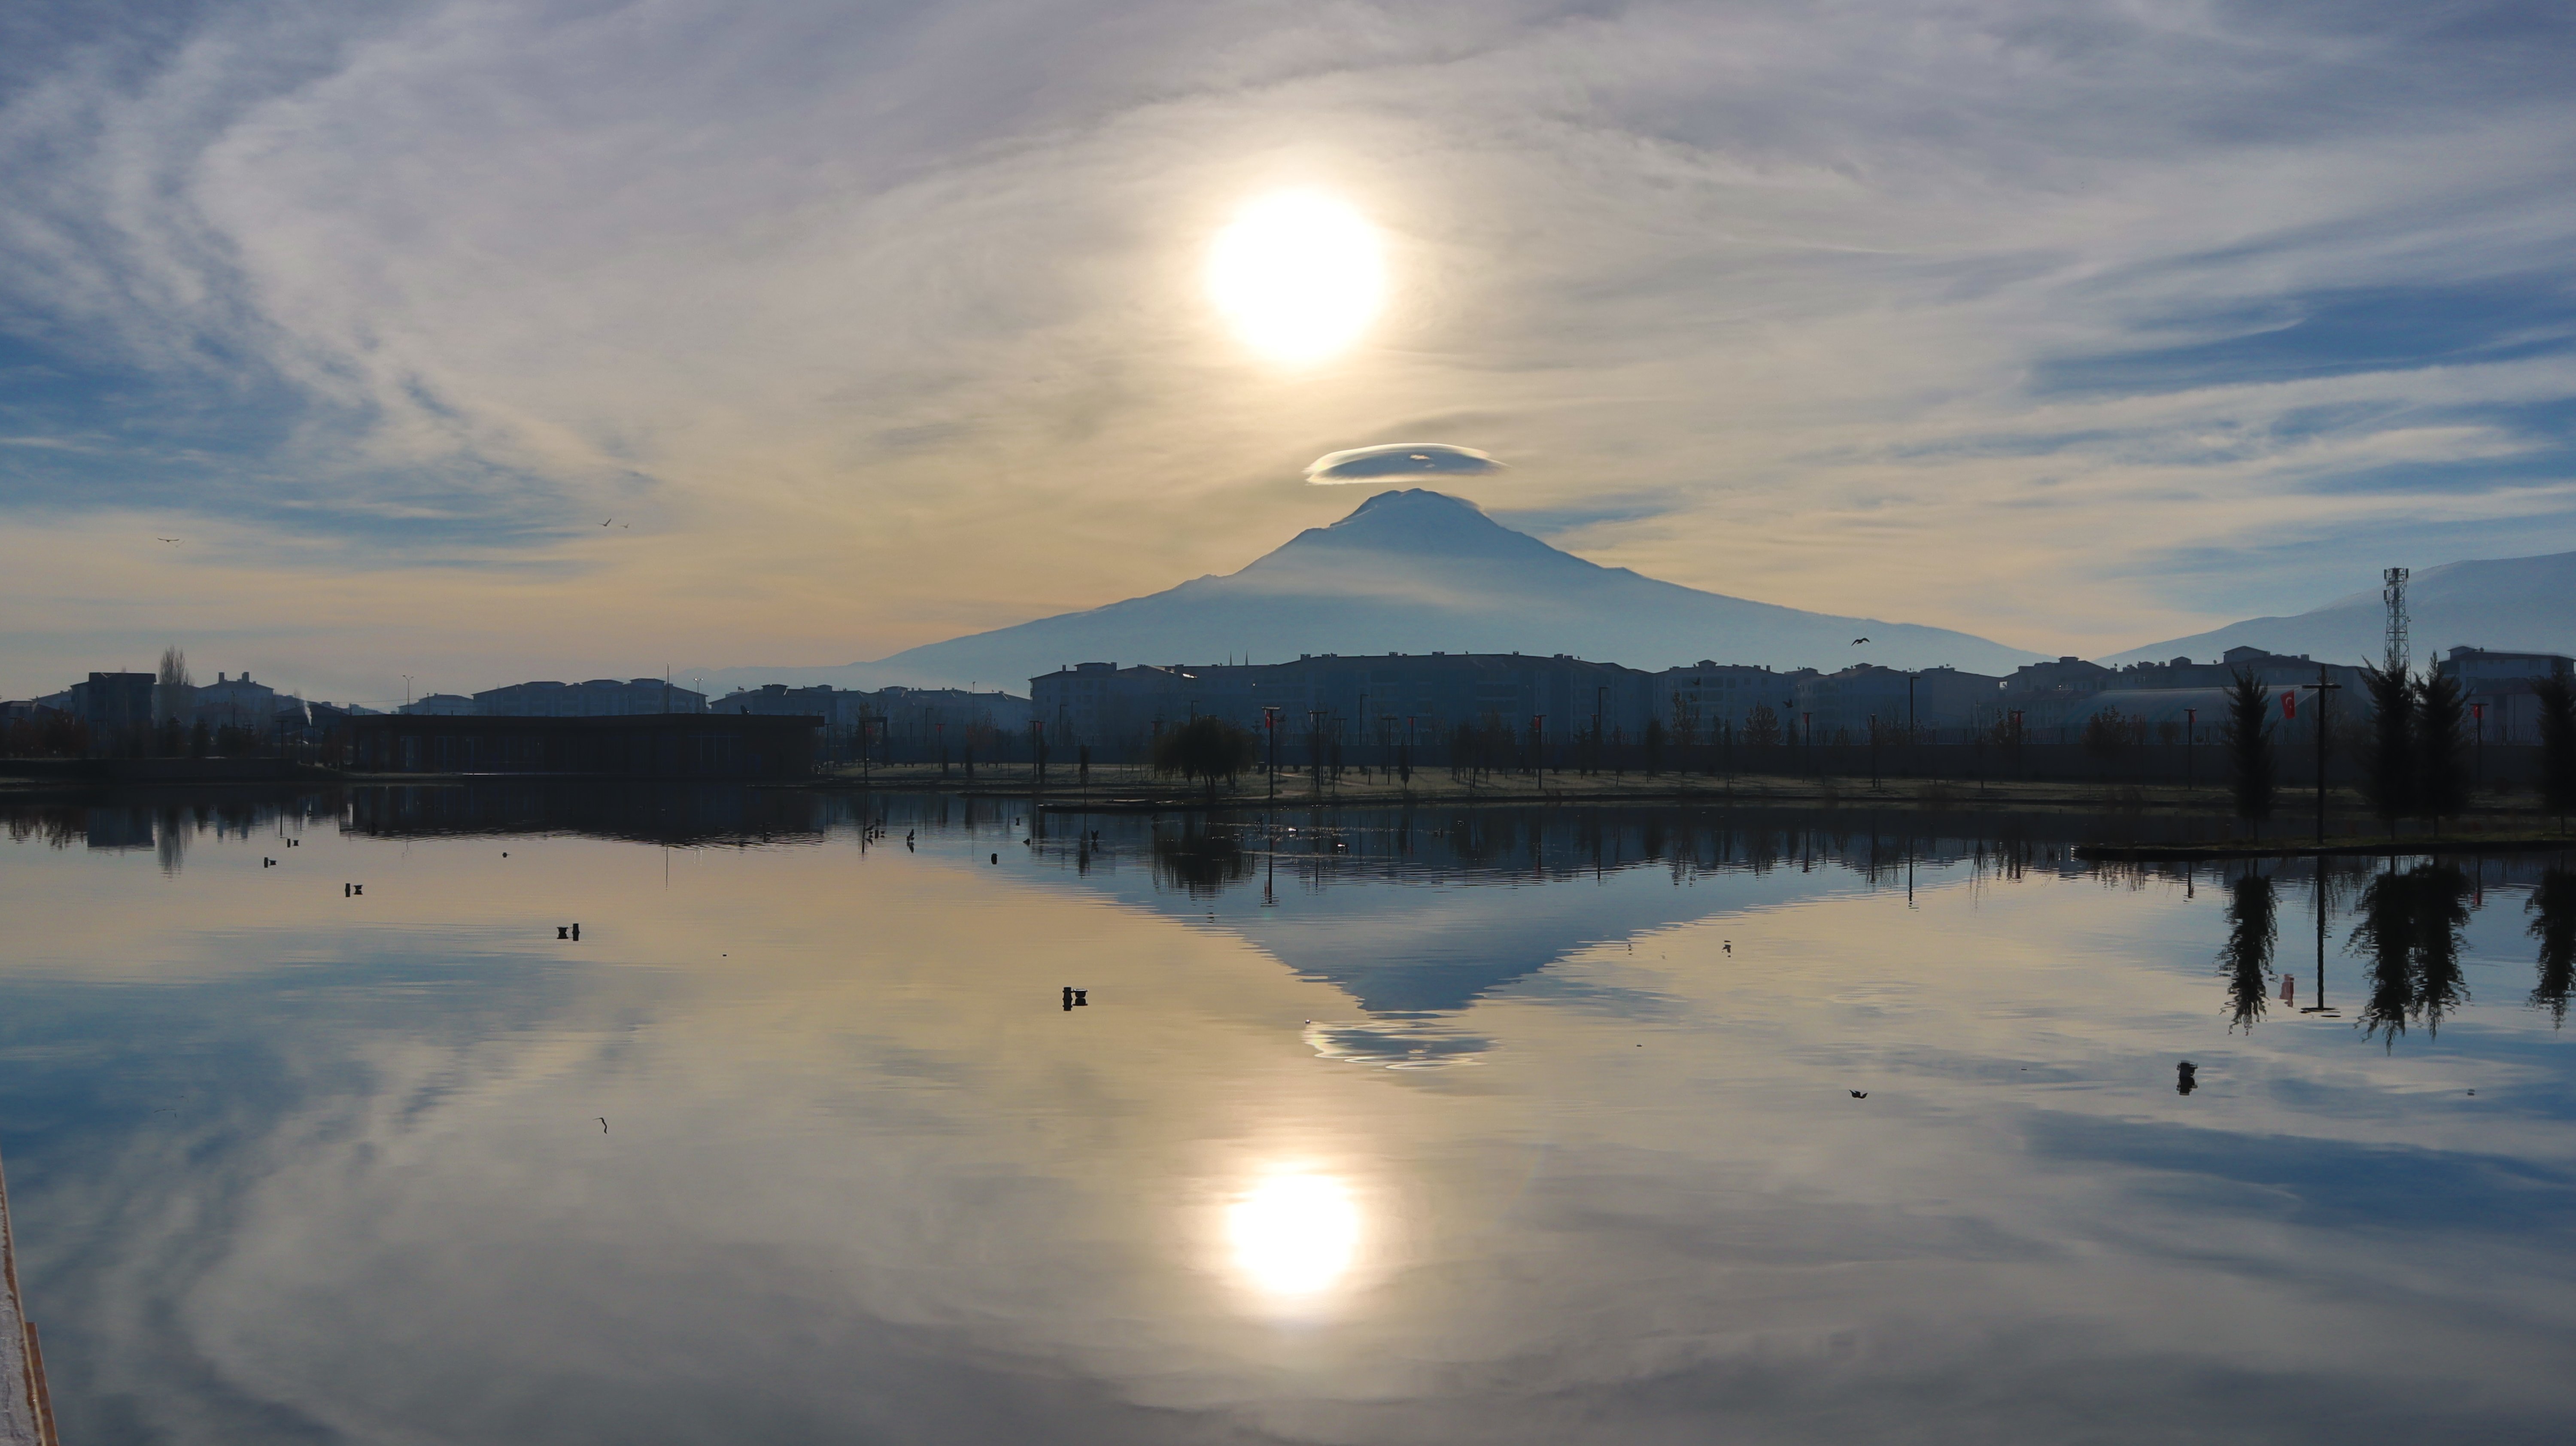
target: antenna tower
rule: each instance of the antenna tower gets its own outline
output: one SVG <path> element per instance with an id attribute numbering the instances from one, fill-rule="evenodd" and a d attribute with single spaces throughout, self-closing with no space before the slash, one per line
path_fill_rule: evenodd
<path id="1" fill-rule="evenodd" d="M 2409 629 L 2406 602 L 2406 592 L 2411 570 L 2400 566 L 2385 569 L 2383 593 L 2387 614 L 2384 667 L 2392 674 L 2402 674 L 2409 665 Z"/>

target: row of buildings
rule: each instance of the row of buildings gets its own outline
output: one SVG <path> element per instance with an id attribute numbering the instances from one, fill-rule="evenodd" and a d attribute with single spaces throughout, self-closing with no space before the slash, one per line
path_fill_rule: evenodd
<path id="1" fill-rule="evenodd" d="M 0 705 L 0 717 L 15 721 L 53 715 L 75 720 L 100 740 L 120 740 L 168 729 L 240 730 L 263 736 L 329 726 L 337 720 L 374 711 L 360 707 L 307 700 L 252 679 L 247 673 L 235 676 L 220 671 L 212 684 L 167 682 L 151 672 L 91 672 L 86 679 L 54 694 Z"/>
<path id="2" fill-rule="evenodd" d="M 856 729 L 865 724 L 901 732 L 980 726 L 1018 732 L 1029 722 L 1028 700 L 999 692 L 891 687 L 872 691 L 771 684 L 715 698 L 664 679 L 641 678 L 632 680 L 595 679 L 577 683 L 532 680 L 470 694 L 433 693 L 394 710 L 408 716 L 570 718 L 709 713 L 820 717 L 828 730 Z"/>
<path id="3" fill-rule="evenodd" d="M 707 714 L 820 720 L 824 756 L 906 760 L 1100 748 L 1102 760 L 1138 757 L 1161 729 L 1207 714 L 1304 740 L 1383 746 L 1444 740 L 1461 724 L 1561 745 L 1591 738 L 1606 743 L 1856 743 L 1875 737 L 1956 743 L 2013 736 L 2036 742 L 2077 742 L 2094 721 L 2115 714 L 2133 737 L 2211 738 L 2224 716 L 2228 683 L 2242 671 L 2283 694 L 2286 715 L 2314 718 L 2306 690 L 2321 682 L 2335 686 L 2337 718 L 2357 721 L 2369 710 L 2362 669 L 2239 647 L 2216 659 L 2107 666 L 2072 657 L 2027 665 L 2006 676 L 1861 664 L 1831 672 L 1716 663 L 1647 671 L 1559 654 L 1316 654 L 1277 664 L 1147 665 L 1083 662 L 1032 679 L 1028 698 L 995 691 L 893 687 L 866 691 L 773 684 L 714 698 L 663 679 L 525 682 L 471 694 L 430 694 L 395 711 L 419 719 L 612 719 Z M 0 722 L 47 716 L 79 720 L 98 751 L 121 752 L 175 727 L 243 730 L 263 740 L 320 742 L 369 709 L 309 701 L 224 672 L 211 684 L 162 683 L 152 673 L 96 673 L 54 696 L 0 706 Z M 2470 696 L 2481 738 L 2502 744 L 2537 741 L 2537 681 L 2576 670 L 2569 656 L 2455 648 L 2436 665 Z"/>
<path id="4" fill-rule="evenodd" d="M 1030 680 L 1032 720 L 1059 742 L 1134 750 L 1163 728 L 1200 715 L 1368 745 L 1441 738 L 1462 723 L 1554 740 L 1641 741 L 1650 733 L 1674 743 L 1856 742 L 1875 736 L 1951 743 L 2011 734 L 2035 741 L 2077 741 L 2094 718 L 2113 713 L 2133 727 L 2208 739 L 2224 717 L 2226 688 L 2240 670 L 2293 697 L 2286 711 L 2296 716 L 2304 690 L 2324 681 L 2356 718 L 2368 708 L 2362 669 L 2240 647 L 2206 663 L 2183 658 L 2114 668 L 2072 657 L 2027 665 L 2006 677 L 1942 668 L 1908 671 L 1865 663 L 1833 672 L 1716 663 L 1647 671 L 1560 655 L 1484 654 L 1311 655 L 1278 664 L 1186 666 L 1082 662 Z M 2534 742 L 2538 723 L 2533 684 L 2576 668 L 2566 655 L 2493 653 L 2463 646 L 2438 662 L 2440 670 L 2461 680 L 2490 742 Z"/>

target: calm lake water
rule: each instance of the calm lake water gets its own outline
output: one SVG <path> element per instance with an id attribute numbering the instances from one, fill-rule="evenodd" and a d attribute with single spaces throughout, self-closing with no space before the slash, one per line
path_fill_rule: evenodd
<path id="1" fill-rule="evenodd" d="M 2068 860 L 2079 819 L 1661 811 L 1279 812 L 1267 821 L 1047 815 L 995 800 L 516 789 L 363 791 L 228 805 L 14 810 L 0 868 L 0 1122 L 24 1273 L 67 1443 L 199 1443 L 2564 1441 L 2576 1438 L 2576 1045 L 2562 1028 L 2576 907 L 2561 859 L 2357 861 L 2319 881 L 2309 866 L 2104 872 Z"/>

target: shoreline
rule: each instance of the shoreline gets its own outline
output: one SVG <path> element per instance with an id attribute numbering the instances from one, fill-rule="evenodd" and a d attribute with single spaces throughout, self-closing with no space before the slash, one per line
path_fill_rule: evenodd
<path id="1" fill-rule="evenodd" d="M 889 792 L 1014 801 L 1042 813 L 1235 815 L 1279 810 L 1638 806 L 2113 815 L 2136 823 L 2187 824 L 2230 835 L 2149 843 L 2108 839 L 2083 845 L 2079 856 L 2117 862 L 2449 851 L 2532 851 L 2576 846 L 2576 834 L 2554 832 L 2527 791 L 2490 789 L 2440 833 L 2385 834 L 2355 789 L 2328 790 L 2326 843 L 2314 843 L 2304 794 L 2284 791 L 2268 837 L 2242 838 L 2226 787 L 2104 781 L 1907 778 L 1788 774 L 1688 775 L 1674 773 L 1456 778 L 1441 770 L 1417 770 L 1410 782 L 1349 772 L 1339 780 L 1283 772 L 1274 795 L 1260 773 L 1217 790 L 1161 778 L 1139 765 L 1096 765 L 1087 786 L 1057 767 L 1042 783 L 1028 764 L 985 765 L 972 780 L 932 763 L 840 769 L 796 779 L 725 779 L 537 773 L 363 773 L 255 760 L 141 760 L 162 766 L 115 773 L 95 768 L 0 769 L 0 801 L 73 802 L 201 792 L 221 797 L 256 790 L 388 787 L 451 788 L 496 784 L 738 788 L 842 794 Z M 171 768 L 185 762 L 211 763 L 212 768 Z"/>

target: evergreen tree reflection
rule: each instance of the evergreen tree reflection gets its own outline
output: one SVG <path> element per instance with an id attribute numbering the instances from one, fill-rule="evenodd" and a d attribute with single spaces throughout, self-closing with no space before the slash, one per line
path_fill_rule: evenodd
<path id="1" fill-rule="evenodd" d="M 2390 1046 L 2413 1023 L 2436 1035 L 2441 1020 L 2468 1000 L 2468 992 L 2460 964 L 2461 930 L 2467 919 L 2468 882 L 2455 866 L 2428 862 L 2402 873 L 2386 871 L 2373 878 L 2360 900 L 2361 921 L 2355 928 L 2349 945 L 2368 960 L 2368 995 L 2358 1022 L 2368 1036 L 2384 1038 Z"/>
<path id="2" fill-rule="evenodd" d="M 2272 878 L 2249 871 L 2234 882 L 2228 910 L 2229 933 L 2223 949 L 2221 971 L 2227 979 L 2228 1007 L 2232 1017 L 2231 1029 L 2250 1029 L 2266 1009 L 2275 939 L 2276 894 Z"/>
<path id="3" fill-rule="evenodd" d="M 2545 873 L 2527 906 L 2535 915 L 2528 930 L 2539 942 L 2538 977 L 2529 1004 L 2550 1014 L 2554 1026 L 2562 1026 L 2569 1007 L 2571 984 L 2576 984 L 2576 873 L 2554 869 Z"/>

